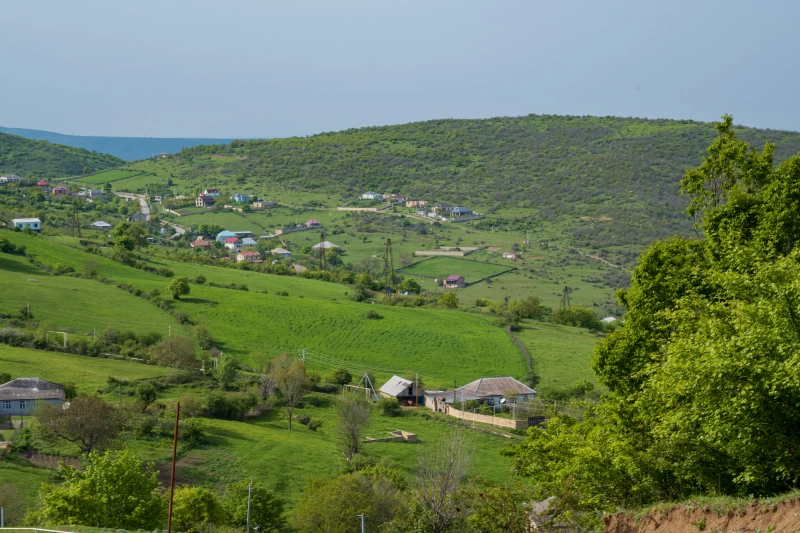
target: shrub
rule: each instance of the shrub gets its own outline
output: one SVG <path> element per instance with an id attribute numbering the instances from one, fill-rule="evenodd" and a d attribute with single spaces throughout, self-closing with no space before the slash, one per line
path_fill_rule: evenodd
<path id="1" fill-rule="evenodd" d="M 383 316 L 378 313 L 378 312 L 374 310 L 371 310 L 366 313 L 366 317 L 367 319 L 378 320 L 383 318 Z"/>
<path id="2" fill-rule="evenodd" d="M 309 429 L 316 432 L 317 429 L 323 425 L 323 420 L 319 418 L 311 418 L 306 425 Z"/>
<path id="3" fill-rule="evenodd" d="M 395 398 L 381 398 L 378 403 L 381 413 L 385 416 L 392 416 L 390 417 L 398 416 L 402 413 L 399 401 Z"/>

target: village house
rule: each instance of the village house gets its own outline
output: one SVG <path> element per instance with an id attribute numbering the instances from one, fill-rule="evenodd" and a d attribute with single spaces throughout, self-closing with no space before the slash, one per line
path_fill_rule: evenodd
<path id="1" fill-rule="evenodd" d="M 416 385 L 414 381 L 394 375 L 378 390 L 379 394 L 383 397 L 390 398 L 396 398 L 401 404 L 414 405 L 416 399 L 418 402 L 418 397 Z"/>
<path id="2" fill-rule="evenodd" d="M 140 212 L 127 217 L 127 221 L 133 223 L 147 220 L 147 216 Z"/>
<path id="3" fill-rule="evenodd" d="M 248 261 L 251 262 L 261 262 L 261 257 L 258 251 L 240 251 L 236 257 L 238 262 Z"/>
<path id="4" fill-rule="evenodd" d="M 468 216 L 473 214 L 472 210 L 468 208 L 460 206 L 453 206 L 448 212 L 453 216 Z"/>
<path id="5" fill-rule="evenodd" d="M 111 224 L 101 220 L 99 220 L 90 225 L 98 229 L 107 230 L 111 228 L 112 226 Z"/>
<path id="6" fill-rule="evenodd" d="M 369 191 L 367 192 L 366 192 L 361 195 L 361 199 L 368 200 L 378 200 L 382 199 L 382 195 L 379 193 Z"/>
<path id="7" fill-rule="evenodd" d="M 252 203 L 251 206 L 252 209 L 264 209 L 276 207 L 278 205 L 276 201 L 271 201 L 257 200 Z"/>
<path id="8" fill-rule="evenodd" d="M 319 228 L 321 227 L 321 223 L 317 220 L 315 219 L 311 219 L 305 222 L 305 224 L 306 228 L 310 229 Z"/>
<path id="9" fill-rule="evenodd" d="M 0 184 L 13 183 L 20 183 L 22 179 L 21 177 L 15 174 L 6 174 L 2 176 L 0 176 Z"/>
<path id="10" fill-rule="evenodd" d="M 452 275 L 444 280 L 443 285 L 446 288 L 463 288 L 466 286 L 465 277 L 458 275 Z"/>
<path id="11" fill-rule="evenodd" d="M 89 189 L 87 192 L 87 196 L 92 199 L 98 199 L 103 197 L 103 193 L 102 189 Z"/>
<path id="12" fill-rule="evenodd" d="M 44 180 L 40 180 L 37 182 L 37 186 L 41 188 L 43 193 L 44 192 L 46 193 L 49 192 L 49 183 Z"/>
<path id="13" fill-rule="evenodd" d="M 13 228 L 25 229 L 28 228 L 34 231 L 41 231 L 41 222 L 39 218 L 19 218 L 17 219 L 12 219 L 11 224 Z"/>
<path id="14" fill-rule="evenodd" d="M 219 189 L 213 188 L 211 189 L 205 189 L 200 196 L 209 196 L 215 198 L 220 197 L 221 193 Z"/>
<path id="15" fill-rule="evenodd" d="M 63 385 L 37 378 L 18 378 L 0 385 L 0 416 L 25 416 L 32 415 L 37 405 L 43 402 L 59 406 L 65 401 L 65 393 Z"/>
<path id="16" fill-rule="evenodd" d="M 208 241 L 199 238 L 194 241 L 191 242 L 190 245 L 193 248 L 202 248 L 207 249 L 211 247 L 212 243 Z"/>
<path id="17" fill-rule="evenodd" d="M 513 252 L 505 252 L 501 255 L 504 259 L 508 259 L 515 260 L 515 261 L 521 257 L 520 254 Z"/>
<path id="18" fill-rule="evenodd" d="M 432 212 L 435 214 L 440 215 L 449 213 L 452 210 L 454 206 L 446 203 L 440 203 L 432 206 Z"/>
<path id="19" fill-rule="evenodd" d="M 462 402 L 475 401 L 492 406 L 498 406 L 508 403 L 520 403 L 536 398 L 536 391 L 512 377 L 491 377 L 489 378 L 481 378 L 452 391 L 424 391 L 425 406 L 437 411 L 443 412 L 446 405 L 450 405 L 455 401 Z"/>
<path id="20" fill-rule="evenodd" d="M 212 196 L 203 194 L 197 197 L 196 202 L 196 207 L 210 208 L 214 206 L 216 199 Z"/>
<path id="21" fill-rule="evenodd" d="M 68 195 L 69 195 L 70 191 L 69 188 L 63 185 L 58 185 L 52 189 L 52 194 L 59 196 Z"/>
<path id="22" fill-rule="evenodd" d="M 339 246 L 332 243 L 327 240 L 323 242 L 313 246 L 312 249 L 318 250 L 322 248 L 322 249 L 326 249 L 339 248 Z"/>
<path id="23" fill-rule="evenodd" d="M 217 234 L 216 239 L 219 243 L 220 242 L 224 243 L 228 238 L 233 237 L 238 237 L 236 233 L 227 230 L 223 230 L 223 231 Z"/>
<path id="24" fill-rule="evenodd" d="M 288 258 L 292 256 L 292 254 L 289 250 L 282 248 L 278 248 L 272 249 L 270 253 L 274 255 L 277 255 L 283 258 Z"/>
<path id="25" fill-rule="evenodd" d="M 405 204 L 406 208 L 423 208 L 427 206 L 428 202 L 425 200 L 407 200 Z"/>
<path id="26" fill-rule="evenodd" d="M 252 195 L 245 194 L 239 193 L 237 193 L 229 197 L 237 203 L 247 203 L 252 197 Z"/>
<path id="27" fill-rule="evenodd" d="M 242 241 L 237 237 L 230 237 L 225 240 L 224 246 L 229 249 L 239 252 L 242 247 Z"/>
<path id="28" fill-rule="evenodd" d="M 250 237 L 244 237 L 242 240 L 242 247 L 256 247 L 258 242 Z"/>

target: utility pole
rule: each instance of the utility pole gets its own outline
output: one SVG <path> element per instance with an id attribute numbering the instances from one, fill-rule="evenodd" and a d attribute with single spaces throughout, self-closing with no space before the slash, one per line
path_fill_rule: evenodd
<path id="1" fill-rule="evenodd" d="M 366 517 L 365 513 L 361 513 L 363 514 L 356 515 L 356 516 L 361 518 L 361 533 L 365 533 L 366 532 L 365 525 L 365 517 Z"/>
<path id="2" fill-rule="evenodd" d="M 175 470 L 177 444 L 179 420 L 180 408 L 180 402 L 177 402 L 176 407 L 176 415 L 174 428 L 173 447 L 170 487 L 168 511 L 168 533 L 171 533 L 172 518 L 173 498 L 174 492 Z"/>
<path id="3" fill-rule="evenodd" d="M 415 406 L 418 410 L 419 405 L 418 404 L 419 388 L 418 390 L 419 377 L 418 373 L 415 373 Z"/>
<path id="4" fill-rule="evenodd" d="M 247 533 L 249 533 L 250 529 L 250 514 L 251 508 L 252 486 L 253 484 L 252 477 L 249 484 L 248 493 L 247 515 L 246 522 L 246 529 Z"/>

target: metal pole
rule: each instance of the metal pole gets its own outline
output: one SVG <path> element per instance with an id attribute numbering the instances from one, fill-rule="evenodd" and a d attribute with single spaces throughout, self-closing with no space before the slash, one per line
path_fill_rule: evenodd
<path id="1" fill-rule="evenodd" d="M 0 507 L 0 528 L 6 527 L 4 525 L 4 507 Z"/>
<path id="2" fill-rule="evenodd" d="M 180 402 L 177 402 L 176 407 L 176 415 L 174 429 L 173 449 L 171 471 L 170 489 L 168 511 L 168 533 L 171 533 L 172 513 L 174 489 L 175 471 L 177 444 L 180 407 Z"/>
<path id="3" fill-rule="evenodd" d="M 365 533 L 366 532 L 365 527 L 365 513 L 361 513 L 363 514 L 356 515 L 361 518 L 361 533 Z"/>
<path id="4" fill-rule="evenodd" d="M 252 485 L 252 477 L 249 484 L 248 495 L 247 515 L 246 524 L 246 529 L 247 533 L 249 533 L 250 529 L 250 513 L 251 507 Z"/>

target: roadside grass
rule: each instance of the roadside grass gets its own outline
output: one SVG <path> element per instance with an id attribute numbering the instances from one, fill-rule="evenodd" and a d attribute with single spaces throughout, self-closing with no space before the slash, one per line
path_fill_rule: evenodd
<path id="1" fill-rule="evenodd" d="M 586 379 L 597 384 L 596 377 L 591 368 L 592 352 L 594 345 L 601 339 L 585 329 L 527 320 L 523 324 L 521 329 L 513 334 L 526 346 L 532 361 L 534 375 L 539 379 L 537 386 L 546 385 L 565 388 L 580 379 Z"/>
<path id="2" fill-rule="evenodd" d="M 106 386 L 108 376 L 122 379 L 133 380 L 150 379 L 168 375 L 174 372 L 172 369 L 138 363 L 130 361 L 100 358 L 0 345 L 0 369 L 11 374 L 13 378 L 24 377 L 36 377 L 60 383 L 69 382 L 75 383 L 79 393 L 92 394 Z"/>
<path id="3" fill-rule="evenodd" d="M 401 273 L 413 275 L 430 277 L 442 279 L 454 274 L 463 276 L 468 283 L 507 271 L 511 267 L 495 265 L 466 258 L 462 259 L 453 257 L 434 257 L 431 259 L 425 259 L 400 270 Z"/>
<path id="4" fill-rule="evenodd" d="M 6 458 L 0 462 L 0 487 L 7 482 L 16 489 L 26 509 L 35 507 L 38 501 L 38 491 L 42 483 L 58 483 L 60 477 L 57 471 L 49 468 L 36 466 L 24 459 Z"/>

